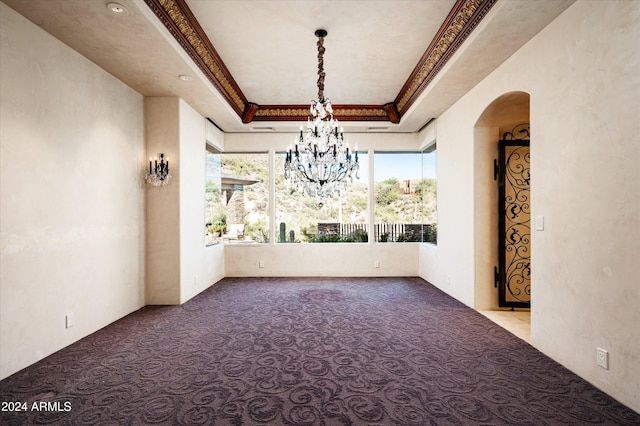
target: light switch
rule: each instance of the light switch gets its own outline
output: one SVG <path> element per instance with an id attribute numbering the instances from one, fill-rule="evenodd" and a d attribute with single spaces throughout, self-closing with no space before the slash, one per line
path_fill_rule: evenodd
<path id="1" fill-rule="evenodd" d="M 65 316 L 65 326 L 66 328 L 70 328 L 73 327 L 75 322 L 73 313 L 70 313 Z"/>
<path id="2" fill-rule="evenodd" d="M 536 216 L 535 225 L 535 229 L 539 231 L 543 231 L 544 229 L 544 216 Z"/>

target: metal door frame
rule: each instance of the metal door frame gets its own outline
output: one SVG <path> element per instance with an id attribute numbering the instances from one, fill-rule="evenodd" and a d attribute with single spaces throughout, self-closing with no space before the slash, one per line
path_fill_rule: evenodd
<path id="1" fill-rule="evenodd" d="M 499 189 L 498 202 L 498 212 L 499 216 L 498 231 L 498 257 L 499 263 L 494 272 L 496 284 L 499 294 L 499 307 L 524 308 L 531 308 L 530 295 L 530 286 L 525 291 L 529 298 L 529 301 L 517 301 L 507 300 L 507 291 L 510 291 L 509 281 L 514 277 L 507 277 L 507 268 L 506 259 L 507 241 L 508 237 L 506 227 L 507 204 L 506 197 L 506 180 L 508 171 L 506 169 L 506 147 L 530 147 L 529 130 L 529 124 L 522 124 L 517 126 L 510 132 L 505 132 L 502 139 L 498 142 L 499 148 L 499 157 L 494 163 L 494 177 L 498 182 Z M 531 265 L 530 260 L 530 228 L 531 218 L 529 218 L 529 263 L 523 266 L 523 273 L 527 270 L 530 278 Z M 530 189 L 529 174 L 529 169 L 525 169 L 527 173 L 526 179 Z M 529 208 L 530 206 L 530 193 L 526 201 Z M 513 297 L 518 296 L 512 292 Z"/>

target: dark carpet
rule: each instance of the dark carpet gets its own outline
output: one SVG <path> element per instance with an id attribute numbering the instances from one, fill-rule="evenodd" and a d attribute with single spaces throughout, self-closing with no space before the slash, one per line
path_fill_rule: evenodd
<path id="1" fill-rule="evenodd" d="M 140 425 L 149 424 L 186 425 L 477 425 L 640 425 L 640 416 L 479 314 L 419 278 L 257 278 L 239 279 L 227 278 L 182 306 L 147 306 L 0 382 L 1 424 Z M 26 411 L 15 411 L 17 404 Z"/>

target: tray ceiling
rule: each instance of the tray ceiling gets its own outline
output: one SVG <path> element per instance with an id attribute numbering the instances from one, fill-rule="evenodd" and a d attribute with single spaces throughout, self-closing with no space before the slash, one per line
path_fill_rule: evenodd
<path id="1" fill-rule="evenodd" d="M 571 4 L 573 0 L 430 0 L 283 1 L 117 0 L 128 12 L 117 17 L 102 1 L 70 0 L 2 0 L 8 5 L 145 96 L 179 96 L 226 132 L 241 132 L 268 129 L 276 131 L 295 131 L 307 114 L 309 101 L 317 96 L 317 56 L 315 30 L 321 27 L 329 31 L 324 43 L 325 94 L 334 104 L 334 112 L 350 131 L 417 131 L 433 117 L 437 117 Z M 179 79 L 180 74 L 192 77 L 191 82 Z"/>

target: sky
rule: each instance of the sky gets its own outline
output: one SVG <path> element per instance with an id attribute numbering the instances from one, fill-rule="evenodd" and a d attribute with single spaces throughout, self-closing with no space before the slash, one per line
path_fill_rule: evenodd
<path id="1" fill-rule="evenodd" d="M 374 181 L 377 182 L 391 178 L 395 178 L 399 181 L 410 179 L 429 178 L 436 178 L 436 150 L 433 153 L 424 155 L 417 153 L 376 153 L 375 158 L 374 171 L 375 169 Z M 367 184 L 369 167 L 368 156 L 366 153 L 359 153 L 360 172 L 361 176 L 358 182 Z M 207 178 L 211 179 L 213 176 L 208 175 L 212 172 L 208 166 L 208 173 Z M 424 165 L 424 172 L 421 170 Z"/>
<path id="2" fill-rule="evenodd" d="M 436 178 L 436 152 L 426 155 L 421 155 L 417 153 L 376 153 L 374 163 L 374 182 L 382 181 L 391 178 L 395 178 L 399 181 L 411 179 L 418 179 L 422 177 L 429 178 Z M 361 178 L 360 182 L 367 183 L 366 176 L 368 176 L 368 162 L 366 154 L 360 154 L 360 164 Z M 421 170 L 424 162 L 424 174 Z"/>

